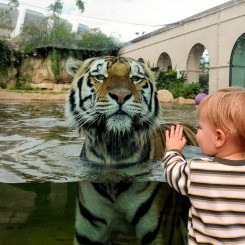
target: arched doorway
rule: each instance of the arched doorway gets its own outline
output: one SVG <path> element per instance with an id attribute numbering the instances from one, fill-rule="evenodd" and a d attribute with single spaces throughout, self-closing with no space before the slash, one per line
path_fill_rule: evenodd
<path id="1" fill-rule="evenodd" d="M 157 68 L 158 66 L 160 70 L 162 70 L 167 71 L 172 70 L 172 63 L 169 55 L 165 52 L 161 54 L 159 58 L 157 64 Z"/>
<path id="2" fill-rule="evenodd" d="M 243 35 L 239 37 L 234 46 L 231 54 L 230 65 L 230 86 L 236 86 L 245 87 L 245 32 Z"/>
<path id="3" fill-rule="evenodd" d="M 201 83 L 201 87 L 203 90 L 203 92 L 208 93 L 209 81 L 209 59 L 208 52 L 205 47 L 205 46 L 199 43 L 198 43 L 194 45 L 190 51 L 187 62 L 187 79 L 188 83 L 196 82 L 200 82 Z"/>

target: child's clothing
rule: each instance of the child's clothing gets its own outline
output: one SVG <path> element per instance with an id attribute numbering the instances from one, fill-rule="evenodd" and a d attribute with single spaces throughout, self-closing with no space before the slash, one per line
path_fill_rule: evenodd
<path id="1" fill-rule="evenodd" d="M 176 150 L 170 150 L 165 153 L 163 160 L 164 173 L 167 183 L 180 193 L 189 197 L 191 204 L 189 211 L 188 230 L 188 245 L 196 244 L 200 245 L 215 244 L 234 244 L 245 245 L 245 160 L 231 160 L 216 158 L 212 160 L 206 159 L 193 159 L 186 161 L 182 154 Z"/>

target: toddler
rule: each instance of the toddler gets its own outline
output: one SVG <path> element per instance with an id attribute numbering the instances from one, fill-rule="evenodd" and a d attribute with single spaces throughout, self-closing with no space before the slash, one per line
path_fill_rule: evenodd
<path id="1" fill-rule="evenodd" d="M 164 174 L 169 185 L 182 194 L 188 196 L 191 204 L 189 209 L 188 230 L 188 244 L 236 244 L 245 245 L 245 134 L 245 88 L 227 88 L 216 91 L 212 94 L 205 97 L 201 102 L 198 108 L 198 129 L 196 137 L 197 142 L 203 154 L 213 157 L 213 159 L 193 159 L 186 161 L 184 157 L 181 153 L 186 141 L 182 133 L 183 129 L 179 125 L 171 128 L 170 132 L 166 130 L 166 150 L 162 164 L 164 168 Z"/>

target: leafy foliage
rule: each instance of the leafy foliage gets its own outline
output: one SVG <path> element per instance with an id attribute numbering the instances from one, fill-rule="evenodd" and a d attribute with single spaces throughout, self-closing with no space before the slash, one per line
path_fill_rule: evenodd
<path id="1" fill-rule="evenodd" d="M 46 19 L 41 23 L 40 23 L 38 27 L 36 24 L 32 23 L 27 24 L 23 30 L 22 34 L 22 38 L 19 43 L 22 48 L 23 51 L 28 52 L 42 46 L 52 46 L 71 47 L 71 44 L 74 43 L 75 38 L 75 34 L 70 31 L 68 27 L 64 21 L 58 18 L 54 18 L 54 23 L 52 28 L 47 28 L 49 20 L 50 19 Z"/>
<path id="2" fill-rule="evenodd" d="M 119 46 L 119 42 L 111 37 L 109 37 L 105 34 L 100 31 L 100 29 L 96 28 L 95 28 L 84 33 L 81 37 L 77 44 L 82 47 L 89 49 L 99 50 L 104 51 L 105 55 L 108 51 L 115 49 Z"/>
<path id="3" fill-rule="evenodd" d="M 200 86 L 204 93 L 208 94 L 209 90 L 209 73 L 203 73 L 205 74 L 200 74 L 199 79 Z"/>
<path id="4" fill-rule="evenodd" d="M 9 0 L 8 4 L 9 5 L 5 8 L 0 9 L 0 29 L 2 29 L 13 30 L 12 23 L 11 11 L 15 8 L 19 6 L 19 4 L 18 0 Z M 4 36 L 6 35 L 2 36 L 2 39 L 9 38 L 9 36 Z"/>
<path id="5" fill-rule="evenodd" d="M 4 29 L 11 30 L 13 29 L 12 26 L 11 12 L 12 8 L 13 7 L 9 6 L 8 7 L 0 9 L 0 29 Z M 2 38 L 6 38 L 4 35 Z M 2 37 L 2 34 L 1 35 Z"/>
<path id="6" fill-rule="evenodd" d="M 6 40 L 0 40 L 0 69 L 2 68 L 18 66 L 21 61 L 21 57 L 20 53 L 19 53 L 13 49 L 10 45 Z"/>
<path id="7" fill-rule="evenodd" d="M 30 22 L 25 25 L 19 42 L 21 49 L 25 52 L 29 52 L 37 48 L 42 47 L 57 47 L 71 49 L 84 49 L 91 50 L 102 51 L 102 54 L 107 54 L 116 49 L 119 45 L 119 41 L 112 38 L 101 32 L 98 28 L 88 31 L 80 36 L 76 33 L 72 32 L 71 28 L 68 25 L 64 20 L 60 18 L 63 6 L 62 0 L 55 0 L 54 3 L 49 5 L 48 10 L 50 11 L 50 15 L 41 23 L 37 24 Z M 84 1 L 77 0 L 76 5 L 82 10 L 84 10 Z"/>
<path id="8" fill-rule="evenodd" d="M 51 60 L 52 64 L 51 66 L 53 74 L 54 74 L 55 79 L 57 79 L 58 75 L 59 77 L 60 71 L 60 66 L 61 56 L 59 51 L 55 49 L 54 48 L 50 55 Z"/>
<path id="9" fill-rule="evenodd" d="M 11 52 L 6 42 L 2 41 L 1 43 L 0 41 L 0 54 L 1 52 L 0 59 L 0 67 L 10 66 L 11 60 Z"/>
<path id="10" fill-rule="evenodd" d="M 196 95 L 202 91 L 201 87 L 199 82 L 187 84 L 186 82 L 187 80 L 186 74 L 183 72 L 180 76 L 180 77 L 177 76 L 177 72 L 176 70 L 173 70 L 169 71 L 159 71 L 156 85 L 158 90 L 160 89 L 164 89 L 168 90 L 173 94 L 174 98 L 176 98 L 181 97 L 194 99 Z"/>
<path id="11" fill-rule="evenodd" d="M 9 5 L 11 7 L 18 7 L 19 5 L 19 4 L 18 0 L 9 0 L 8 6 Z"/>
<path id="12" fill-rule="evenodd" d="M 201 57 L 200 62 L 199 69 L 200 67 L 201 73 L 199 77 L 199 82 L 202 89 L 204 93 L 208 94 L 209 88 L 209 61 L 207 61 L 203 58 L 205 57 Z"/>
<path id="13" fill-rule="evenodd" d="M 90 30 L 80 36 L 76 33 L 72 32 L 71 27 L 67 22 L 60 17 L 63 7 L 63 0 L 54 0 L 48 7 L 49 15 L 41 23 L 37 23 L 29 21 L 23 27 L 21 35 L 17 40 L 16 43 L 21 51 L 24 53 L 28 53 L 34 51 L 39 48 L 48 47 L 62 48 L 79 50 L 81 49 L 86 50 L 102 51 L 101 54 L 108 54 L 115 50 L 120 46 L 118 41 L 111 37 L 109 37 L 98 29 Z M 11 11 L 13 7 L 18 7 L 19 1 L 17 0 L 9 0 L 9 8 L 0 13 L 0 29 L 8 29 L 12 26 L 11 15 Z M 82 13 L 85 7 L 85 2 L 82 0 L 75 0 L 75 4 Z"/>
<path id="14" fill-rule="evenodd" d="M 14 89 L 19 90 L 24 90 L 26 91 L 33 90 L 33 89 L 28 82 L 24 81 L 18 80 L 15 85 Z"/>
<path id="15" fill-rule="evenodd" d="M 61 0 L 55 0 L 55 1 L 54 3 L 49 5 L 48 8 L 48 10 L 52 12 L 53 15 L 60 15 L 62 12 L 63 6 L 63 2 L 62 4 Z"/>
<path id="16" fill-rule="evenodd" d="M 63 4 L 62 0 L 55 0 L 55 2 L 54 3 L 49 5 L 48 10 L 59 15 L 61 14 L 63 8 Z M 82 0 L 76 0 L 75 3 L 75 4 L 81 12 L 82 13 L 84 11 L 85 7 L 85 2 Z M 11 0 L 14 1 L 19 1 L 17 0 Z"/>
<path id="17" fill-rule="evenodd" d="M 7 86 L 6 82 L 0 80 L 0 88 L 3 89 L 7 88 Z"/>
<path id="18" fill-rule="evenodd" d="M 156 82 L 157 89 L 169 89 L 171 87 L 173 82 L 182 83 L 186 82 L 186 74 L 182 72 L 179 78 L 176 70 L 165 71 L 161 70 L 158 72 L 157 83 Z"/>
<path id="19" fill-rule="evenodd" d="M 85 2 L 81 0 L 76 0 L 76 5 L 81 12 L 84 12 L 85 6 Z"/>

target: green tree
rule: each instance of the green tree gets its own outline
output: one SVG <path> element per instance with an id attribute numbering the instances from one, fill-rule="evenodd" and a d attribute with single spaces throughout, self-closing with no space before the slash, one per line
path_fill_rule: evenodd
<path id="1" fill-rule="evenodd" d="M 85 4 L 84 6 L 85 2 L 81 0 L 76 0 L 76 5 L 81 12 L 84 12 L 85 6 Z"/>
<path id="2" fill-rule="evenodd" d="M 25 52 L 33 51 L 37 48 L 43 47 L 47 47 L 74 49 L 85 49 L 93 51 L 98 51 L 102 54 L 111 54 L 111 51 L 117 50 L 120 45 L 119 40 L 112 37 L 110 37 L 103 33 L 100 29 L 96 28 L 88 31 L 82 35 L 72 32 L 71 28 L 67 22 L 60 17 L 63 7 L 63 0 L 55 0 L 48 6 L 49 15 L 40 23 L 29 22 L 24 25 L 19 42 L 20 49 Z M 84 9 L 84 0 L 76 0 L 76 4 L 82 12 Z M 15 5 L 18 0 L 10 0 L 15 2 Z"/>
<path id="3" fill-rule="evenodd" d="M 104 51 L 105 54 L 109 51 L 117 49 L 120 46 L 119 41 L 112 37 L 109 37 L 105 34 L 99 29 L 97 28 L 93 28 L 95 29 L 89 30 L 83 34 L 77 44 L 82 47 L 89 49 L 99 50 Z"/>
<path id="4" fill-rule="evenodd" d="M 63 7 L 63 1 L 61 0 L 55 0 L 54 3 L 49 5 L 48 9 L 57 13 L 60 11 L 61 14 Z M 85 6 L 85 2 L 82 0 L 75 0 L 75 3 L 78 8 L 81 12 L 81 13 L 84 12 Z M 9 6 L 16 7 L 20 6 L 19 5 L 19 1 L 17 0 L 9 0 L 8 3 L 9 1 Z"/>
<path id="5" fill-rule="evenodd" d="M 54 3 L 49 5 L 48 8 L 49 12 L 50 10 L 54 16 L 59 16 L 62 12 L 63 6 L 63 2 L 62 4 L 61 0 L 55 0 L 55 1 Z"/>
<path id="6" fill-rule="evenodd" d="M 22 32 L 21 39 L 19 42 L 20 46 L 23 51 L 28 52 L 40 47 L 46 46 L 65 47 L 70 48 L 75 41 L 75 33 L 72 33 L 68 26 L 66 25 L 65 21 L 56 19 L 52 28 L 46 28 L 49 24 L 50 19 L 48 18 L 41 23 L 37 26 L 36 24 L 31 22 L 27 24 L 24 28 Z"/>
<path id="7" fill-rule="evenodd" d="M 18 7 L 18 0 L 9 0 L 8 7 L 4 8 L 0 10 L 0 29 L 6 29 L 11 30 L 12 28 L 12 22 L 11 11 L 12 11 L 14 7 Z M 2 38 L 7 38 L 9 37 L 4 35 Z"/>
<path id="8" fill-rule="evenodd" d="M 51 46 L 70 47 L 70 45 L 74 43 L 75 37 L 75 33 L 72 33 L 70 29 L 64 20 L 60 18 L 61 12 L 62 14 L 63 4 L 61 0 L 56 0 L 48 6 L 48 10 L 51 14 L 46 18 L 45 18 L 43 22 L 38 24 L 38 25 L 32 22 L 27 23 L 24 27 L 21 36 L 20 46 L 21 46 L 23 50 L 27 52 L 39 47 L 44 46 Z"/>
<path id="9" fill-rule="evenodd" d="M 18 0 L 9 0 L 8 6 L 9 5 L 11 7 L 18 7 L 19 5 L 19 4 Z"/>

